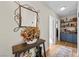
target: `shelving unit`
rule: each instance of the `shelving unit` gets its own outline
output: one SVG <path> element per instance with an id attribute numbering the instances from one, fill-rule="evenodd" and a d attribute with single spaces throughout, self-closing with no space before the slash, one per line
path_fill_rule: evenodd
<path id="1" fill-rule="evenodd" d="M 60 23 L 61 21 L 60 26 L 60 30 L 61 34 L 60 35 L 60 39 L 63 40 L 74 43 L 77 43 L 77 17 L 72 17 L 74 18 L 66 19 L 68 18 L 62 19 L 61 19 Z"/>

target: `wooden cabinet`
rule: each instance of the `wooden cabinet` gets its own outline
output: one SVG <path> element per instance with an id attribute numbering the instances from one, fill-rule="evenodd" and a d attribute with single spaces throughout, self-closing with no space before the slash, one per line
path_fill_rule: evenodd
<path id="1" fill-rule="evenodd" d="M 69 41 L 67 42 L 77 43 L 77 35 L 75 34 L 67 33 L 61 32 L 60 38 L 62 39 L 60 40 Z"/>

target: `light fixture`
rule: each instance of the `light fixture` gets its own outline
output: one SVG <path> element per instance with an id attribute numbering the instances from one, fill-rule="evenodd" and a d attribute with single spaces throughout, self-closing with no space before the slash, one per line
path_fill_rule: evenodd
<path id="1" fill-rule="evenodd" d="M 60 10 L 60 11 L 64 11 L 66 8 L 65 7 L 61 7 Z"/>

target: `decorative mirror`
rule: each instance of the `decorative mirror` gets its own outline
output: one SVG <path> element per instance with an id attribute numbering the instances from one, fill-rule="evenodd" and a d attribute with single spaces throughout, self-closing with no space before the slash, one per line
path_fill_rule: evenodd
<path id="1" fill-rule="evenodd" d="M 39 18 L 38 13 L 33 7 L 32 7 L 26 4 L 24 5 L 20 5 L 22 4 L 15 2 L 18 4 L 18 8 L 15 10 L 15 14 L 14 19 L 16 22 L 18 26 L 19 27 L 14 28 L 14 32 L 17 32 L 20 28 L 24 30 L 21 30 L 21 35 L 23 38 L 23 40 L 29 44 L 36 42 L 37 40 L 38 39 L 39 39 L 40 34 L 39 25 L 38 27 L 39 20 L 38 16 Z M 29 42 L 30 42 L 31 43 L 29 43 Z"/>

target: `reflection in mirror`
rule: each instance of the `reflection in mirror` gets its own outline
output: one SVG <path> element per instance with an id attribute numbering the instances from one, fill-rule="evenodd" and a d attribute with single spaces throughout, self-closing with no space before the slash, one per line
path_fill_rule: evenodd
<path id="1" fill-rule="evenodd" d="M 22 22 L 21 26 L 29 26 L 36 27 L 36 13 L 33 12 L 29 10 L 22 8 L 21 9 L 22 13 L 21 11 Z"/>

